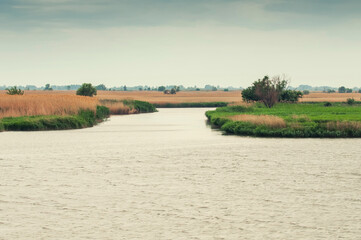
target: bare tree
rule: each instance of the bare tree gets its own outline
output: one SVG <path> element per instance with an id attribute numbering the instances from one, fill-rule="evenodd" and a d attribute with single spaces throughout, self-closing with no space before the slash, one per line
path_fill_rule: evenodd
<path id="1" fill-rule="evenodd" d="M 281 77 L 282 76 L 276 76 L 271 79 L 267 76 L 265 76 L 262 80 L 260 79 L 254 83 L 256 96 L 264 103 L 266 107 L 270 108 L 274 106 L 279 100 L 280 95 L 283 90 L 287 87 L 288 82 L 285 78 L 285 76 Z"/>

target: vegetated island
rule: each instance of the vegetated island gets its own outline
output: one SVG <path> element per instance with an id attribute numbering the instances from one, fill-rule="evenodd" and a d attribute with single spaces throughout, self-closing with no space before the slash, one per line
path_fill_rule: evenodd
<path id="1" fill-rule="evenodd" d="M 361 102 L 357 102 L 351 98 L 342 103 L 297 103 L 299 98 L 302 97 L 302 93 L 298 91 L 287 90 L 285 87 L 287 82 L 279 78 L 275 78 L 271 79 L 266 76 L 261 80 L 254 82 L 252 86 L 243 91 L 243 100 L 254 103 L 245 104 L 242 106 L 231 106 L 218 108 L 214 111 L 207 111 L 206 115 L 211 124 L 218 127 L 226 133 L 244 136 L 269 137 L 302 138 L 350 138 L 361 137 Z"/>
<path id="2" fill-rule="evenodd" d="M 211 124 L 218 127 L 227 133 L 244 136 L 267 137 L 304 138 L 346 138 L 361 137 L 361 102 L 357 102 L 352 105 L 345 103 L 332 103 L 331 106 L 327 103 L 282 103 L 278 104 L 272 108 L 268 108 L 258 103 L 247 106 L 233 106 L 218 108 L 214 111 L 207 111 L 206 115 Z"/>
<path id="3" fill-rule="evenodd" d="M 0 131 L 28 131 L 51 130 L 80 129 L 79 128 L 91 127 L 103 121 L 111 115 L 157 112 L 155 106 L 147 102 L 134 100 L 98 100 L 97 98 L 90 96 L 41 94 L 39 95 L 26 95 L 17 89 L 14 88 L 7 92 L 15 94 L 0 95 Z"/>

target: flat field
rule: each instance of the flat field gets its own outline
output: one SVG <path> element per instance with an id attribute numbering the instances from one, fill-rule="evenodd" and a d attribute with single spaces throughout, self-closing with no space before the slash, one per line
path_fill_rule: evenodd
<path id="1" fill-rule="evenodd" d="M 97 99 L 104 99 L 122 100 L 126 99 L 145 101 L 155 104 L 174 103 L 194 103 L 201 102 L 199 103 L 210 102 L 241 102 L 241 91 L 231 91 L 227 92 L 221 91 L 181 91 L 174 95 L 166 94 L 162 92 L 154 91 L 98 91 Z M 361 101 L 361 93 L 332 93 L 312 92 L 308 95 L 304 95 L 300 102 L 345 102 L 349 98 L 353 98 L 357 101 Z M 75 91 L 25 91 L 25 95 L 75 95 Z M 0 91 L 0 96 L 5 95 L 5 91 Z"/>

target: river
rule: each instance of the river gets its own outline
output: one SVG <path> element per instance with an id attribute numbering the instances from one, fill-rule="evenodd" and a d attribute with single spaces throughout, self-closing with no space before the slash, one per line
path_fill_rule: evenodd
<path id="1" fill-rule="evenodd" d="M 115 116 L 93 128 L 76 130 L 38 132 L 0 132 L 0 239 L 307 239 L 361 239 L 361 139 L 280 139 L 225 136 L 219 131 L 213 130 L 206 124 L 205 109 L 161 109 L 158 113 L 120 116 Z"/>

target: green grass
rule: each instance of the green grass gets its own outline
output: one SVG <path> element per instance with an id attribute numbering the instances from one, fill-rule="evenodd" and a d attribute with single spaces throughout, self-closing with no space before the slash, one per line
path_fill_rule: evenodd
<path id="1" fill-rule="evenodd" d="M 131 108 L 137 109 L 138 113 L 146 113 L 157 112 L 157 111 L 156 107 L 152 104 L 148 102 L 136 100 L 123 100 L 123 103 L 127 106 Z"/>
<path id="2" fill-rule="evenodd" d="M 96 114 L 93 110 L 81 110 L 77 115 L 67 116 L 33 116 L 15 117 L 11 117 L 0 119 L 0 129 L 7 131 L 29 131 L 52 130 L 79 129 L 80 128 L 91 127 L 98 123 L 102 121 L 109 116 L 109 109 L 103 106 L 97 106 Z"/>
<path id="3" fill-rule="evenodd" d="M 240 135 L 251 136 L 274 137 L 361 137 L 361 130 L 354 127 L 347 127 L 331 129 L 326 125 L 329 123 L 361 122 L 361 104 L 350 105 L 343 103 L 333 103 L 332 106 L 325 107 L 323 103 L 301 103 L 295 104 L 281 103 L 271 108 L 267 108 L 260 104 L 256 104 L 251 107 L 243 107 L 239 106 L 218 108 L 214 111 L 207 111 L 206 115 L 212 124 L 219 127 L 227 133 Z M 256 125 L 248 122 L 232 121 L 226 117 L 240 114 L 267 115 L 272 115 L 280 117 L 285 120 L 288 127 L 276 129 L 262 125 Z"/>
<path id="4" fill-rule="evenodd" d="M 228 105 L 228 103 L 226 102 L 198 102 L 194 103 L 165 103 L 153 104 L 158 108 L 200 108 L 205 107 L 203 108 L 212 107 L 224 107 Z"/>
<path id="5" fill-rule="evenodd" d="M 156 106 L 148 102 L 136 100 L 122 100 L 108 99 L 104 99 L 99 101 L 103 104 L 110 103 L 122 102 L 123 104 L 131 109 L 136 109 L 137 111 L 137 113 L 146 113 L 157 112 Z"/>

